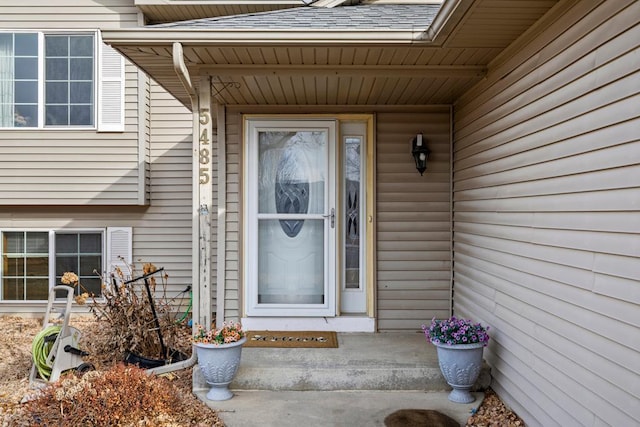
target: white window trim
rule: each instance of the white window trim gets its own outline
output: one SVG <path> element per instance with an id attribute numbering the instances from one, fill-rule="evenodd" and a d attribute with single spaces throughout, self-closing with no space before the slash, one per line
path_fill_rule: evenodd
<path id="1" fill-rule="evenodd" d="M 103 45 L 101 36 L 98 30 L 93 31 L 66 29 L 1 29 L 0 33 L 38 33 L 38 127 L 0 127 L 0 131 L 16 131 L 20 132 L 37 131 L 55 131 L 76 132 L 81 131 L 118 132 L 124 131 L 124 59 L 121 55 L 121 70 L 119 78 L 111 78 L 110 81 L 120 81 L 120 123 L 100 123 L 102 116 L 102 105 L 103 97 L 101 92 L 102 82 L 102 61 Z M 44 103 L 45 84 L 44 79 L 44 37 L 49 34 L 69 34 L 80 35 L 85 34 L 94 36 L 94 83 L 93 98 L 94 102 L 93 113 L 93 125 L 81 126 L 77 125 L 69 126 L 45 126 Z"/>

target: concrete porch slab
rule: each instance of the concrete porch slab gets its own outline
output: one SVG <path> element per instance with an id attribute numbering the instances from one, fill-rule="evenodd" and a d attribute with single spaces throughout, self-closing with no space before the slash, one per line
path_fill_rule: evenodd
<path id="1" fill-rule="evenodd" d="M 223 421 L 230 427 L 272 426 L 285 427 L 343 426 L 347 427 L 370 426 L 384 426 L 384 417 L 400 409 L 434 409 L 452 417 L 462 425 L 483 400 L 483 393 L 475 392 L 476 401 L 471 404 L 456 404 L 446 399 L 450 390 L 440 371 L 435 347 L 427 342 L 423 334 L 417 333 L 338 333 L 339 348 L 243 348 L 240 368 L 231 387 L 235 397 L 225 402 L 208 401 L 205 396 L 208 389 L 198 367 L 193 367 L 194 393 L 211 408 L 218 410 Z M 475 388 L 484 389 L 490 385 L 490 370 L 485 364 Z"/>
<path id="2" fill-rule="evenodd" d="M 306 391 L 379 390 L 396 391 L 441 391 L 450 390 L 440 371 L 435 347 L 427 342 L 422 333 L 403 333 L 338 333 L 339 348 L 263 348 L 247 347 L 243 348 L 240 368 L 230 388 L 236 390 Z M 197 366 L 194 370 L 194 391 L 207 390 L 207 386 Z M 487 388 L 490 383 L 489 368 L 485 367 L 478 381 L 478 389 Z"/>

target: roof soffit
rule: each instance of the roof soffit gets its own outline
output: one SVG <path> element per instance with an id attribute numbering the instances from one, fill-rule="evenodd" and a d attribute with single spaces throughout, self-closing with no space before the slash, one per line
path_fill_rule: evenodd
<path id="1" fill-rule="evenodd" d="M 268 28 L 184 28 L 180 25 L 174 25 L 104 32 L 104 39 L 122 52 L 188 106 L 189 101 L 172 68 L 172 42 L 179 41 L 183 44 L 186 65 L 193 77 L 201 73 L 213 76 L 214 82 L 234 81 L 242 87 L 220 93 L 217 102 L 232 104 L 254 103 L 281 104 L 374 104 L 449 103 L 481 78 L 488 63 L 513 40 L 513 35 L 497 43 L 471 47 L 457 46 L 459 34 L 466 35 L 470 30 L 458 27 L 483 10 L 483 4 L 496 3 L 491 0 L 446 0 L 440 12 L 431 18 L 436 29 L 378 28 L 373 31 L 364 29 L 273 30 Z M 370 95 L 331 97 L 318 93 L 330 91 L 333 84 L 337 90 L 369 90 Z M 272 95 L 250 96 L 251 89 L 268 83 Z M 297 96 L 292 92 L 306 91 L 306 96 Z"/>

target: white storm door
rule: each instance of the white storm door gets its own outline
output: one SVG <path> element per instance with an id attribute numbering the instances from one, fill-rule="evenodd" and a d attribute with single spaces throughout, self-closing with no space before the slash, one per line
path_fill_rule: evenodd
<path id="1" fill-rule="evenodd" d="M 247 198 L 245 248 L 245 266 L 247 298 L 247 316 L 334 316 L 336 309 L 335 274 L 335 193 L 334 173 L 335 121 L 299 121 L 255 120 L 248 119 L 247 123 L 246 142 L 246 172 Z"/>

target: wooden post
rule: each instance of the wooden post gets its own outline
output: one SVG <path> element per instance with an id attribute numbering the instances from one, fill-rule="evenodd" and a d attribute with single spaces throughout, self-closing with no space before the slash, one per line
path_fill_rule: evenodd
<path id="1" fill-rule="evenodd" d="M 198 131 L 194 138 L 198 138 L 197 150 L 195 154 L 197 158 L 198 192 L 198 261 L 199 283 L 193 285 L 199 287 L 199 304 L 200 322 L 207 327 L 212 327 L 211 256 L 211 249 L 212 199 L 213 195 L 212 178 L 212 133 L 211 84 L 209 76 L 201 75 L 199 84 L 198 119 Z"/>

